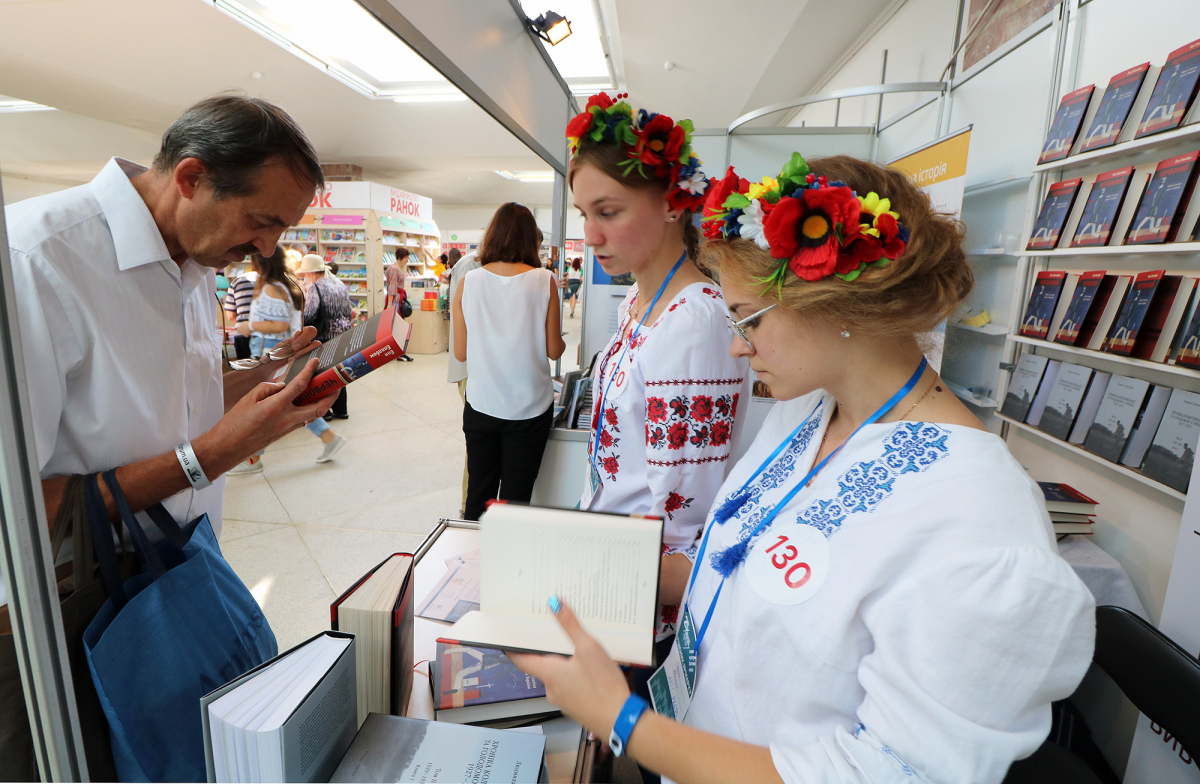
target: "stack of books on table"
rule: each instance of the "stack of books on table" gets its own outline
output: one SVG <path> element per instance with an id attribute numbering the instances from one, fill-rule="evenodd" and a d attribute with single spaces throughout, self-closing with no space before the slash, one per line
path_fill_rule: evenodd
<path id="1" fill-rule="evenodd" d="M 474 645 L 465 645 L 448 639 L 438 639 L 435 659 L 430 664 L 430 684 L 437 721 L 500 727 L 506 727 L 553 718 L 560 711 L 546 699 L 545 685 L 538 679 L 523 672 L 500 650 Z"/>
<path id="2" fill-rule="evenodd" d="M 1025 353 L 1018 362 L 1000 411 L 1002 415 L 1029 425 L 1053 437 L 1082 448 L 1106 460 L 1137 471 L 1180 492 L 1186 493 L 1200 436 L 1200 394 L 1177 388 L 1151 384 L 1148 380 L 1099 371 L 1085 366 Z"/>
<path id="3" fill-rule="evenodd" d="M 1079 534 L 1088 535 L 1092 533 L 1097 502 L 1070 486 L 1062 483 L 1037 482 L 1042 490 L 1055 534 L 1060 535 Z"/>

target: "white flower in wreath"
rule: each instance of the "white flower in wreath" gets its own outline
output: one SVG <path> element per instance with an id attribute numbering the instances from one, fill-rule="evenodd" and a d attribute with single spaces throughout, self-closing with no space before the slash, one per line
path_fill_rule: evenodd
<path id="1" fill-rule="evenodd" d="M 769 245 L 764 233 L 763 222 L 764 217 L 759 201 L 754 199 L 737 219 L 741 227 L 740 232 L 741 237 L 752 241 L 764 250 L 769 250 Z"/>
<path id="2" fill-rule="evenodd" d="M 689 178 L 678 182 L 678 187 L 682 190 L 694 196 L 704 193 L 708 185 L 708 180 L 701 171 L 697 168 Z"/>

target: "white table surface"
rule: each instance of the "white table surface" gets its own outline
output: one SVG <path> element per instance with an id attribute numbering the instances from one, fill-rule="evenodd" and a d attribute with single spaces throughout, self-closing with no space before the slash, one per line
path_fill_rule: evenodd
<path id="1" fill-rule="evenodd" d="M 1127 609 L 1143 618 L 1148 617 L 1128 575 L 1116 560 L 1093 542 L 1088 535 L 1070 535 L 1057 542 L 1059 553 L 1072 567 L 1094 596 L 1098 605 L 1112 605 Z"/>

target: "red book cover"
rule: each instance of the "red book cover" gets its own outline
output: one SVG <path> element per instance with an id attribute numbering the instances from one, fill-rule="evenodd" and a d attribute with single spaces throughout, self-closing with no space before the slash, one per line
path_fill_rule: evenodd
<path id="1" fill-rule="evenodd" d="M 1108 338 L 1105 351 L 1129 357 L 1136 341 L 1161 280 L 1165 274 L 1164 270 L 1140 272 L 1134 280 Z"/>
<path id="2" fill-rule="evenodd" d="M 392 675 L 390 711 L 392 715 L 406 715 L 412 686 L 413 670 L 414 600 L 413 555 L 408 553 L 393 553 L 366 573 L 330 605 L 331 629 L 338 631 L 338 609 L 343 602 L 365 583 L 367 579 L 394 557 L 400 557 L 409 559 L 408 574 L 405 579 L 392 613 L 391 669 Z M 362 650 L 361 655 L 366 655 L 368 651 Z"/>
<path id="3" fill-rule="evenodd" d="M 1119 137 L 1151 64 L 1147 62 L 1115 75 L 1110 81 L 1095 115 L 1081 145 L 1080 153 L 1109 146 L 1115 143 Z"/>
<path id="4" fill-rule="evenodd" d="M 1063 96 L 1053 119 L 1038 162 L 1040 164 L 1061 159 L 1067 157 L 1075 141 L 1095 88 L 1094 84 L 1076 90 Z"/>
<path id="5" fill-rule="evenodd" d="M 1093 336 L 1114 289 L 1119 275 L 1105 274 L 1099 284 L 1096 291 L 1091 305 L 1072 344 L 1081 347 L 1087 347 Z"/>
<path id="6" fill-rule="evenodd" d="M 1200 151 L 1170 158 L 1159 163 L 1144 192 L 1126 237 L 1125 244 L 1150 244 L 1174 241 L 1196 181 Z"/>
<path id="7" fill-rule="evenodd" d="M 1139 138 L 1177 127 L 1181 123 L 1197 93 L 1197 89 L 1200 84 L 1200 39 L 1171 52 L 1156 83 L 1135 137 Z"/>
<path id="8" fill-rule="evenodd" d="M 318 360 L 318 365 L 311 383 L 294 401 L 294 405 L 305 405 L 335 393 L 355 380 L 404 354 L 411 331 L 411 325 L 400 318 L 394 308 L 388 308 L 360 323 L 321 346 L 314 354 Z M 307 354 L 289 362 L 273 376 L 272 381 L 288 383 L 300 373 L 312 355 Z"/>
<path id="9" fill-rule="evenodd" d="M 1182 275 L 1164 275 L 1160 281 L 1133 346 L 1131 356 L 1142 359 L 1149 360 L 1160 337 L 1170 310 L 1181 285 Z"/>

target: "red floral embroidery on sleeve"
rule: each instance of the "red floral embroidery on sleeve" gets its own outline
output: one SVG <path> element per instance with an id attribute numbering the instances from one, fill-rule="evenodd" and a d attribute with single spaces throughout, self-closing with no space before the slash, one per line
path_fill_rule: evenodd
<path id="1" fill-rule="evenodd" d="M 680 421 L 673 424 L 668 428 L 667 437 L 667 444 L 670 449 L 677 450 L 682 448 L 688 442 L 689 428 L 687 422 Z"/>
<path id="2" fill-rule="evenodd" d="M 616 475 L 619 471 L 619 467 L 618 458 L 615 456 L 610 456 L 602 459 L 601 464 L 604 470 L 609 475 L 609 479 L 616 480 Z"/>
<path id="3" fill-rule="evenodd" d="M 690 506 L 694 498 L 687 498 L 680 494 L 673 491 L 669 493 L 664 506 L 664 510 L 667 514 L 669 519 L 673 519 L 673 513 Z"/>
<path id="4" fill-rule="evenodd" d="M 728 422 L 724 421 L 718 421 L 713 424 L 710 433 L 710 443 L 714 446 L 723 446 L 728 442 L 730 435 L 730 426 Z"/>
<path id="5" fill-rule="evenodd" d="M 664 399 L 660 397 L 648 397 L 646 408 L 648 420 L 653 422 L 660 423 L 665 421 L 667 416 L 667 409 Z"/>
<path id="6" fill-rule="evenodd" d="M 697 395 L 692 398 L 692 415 L 694 419 L 701 422 L 705 422 L 712 418 L 713 410 L 713 400 L 711 396 L 705 395 Z"/>

